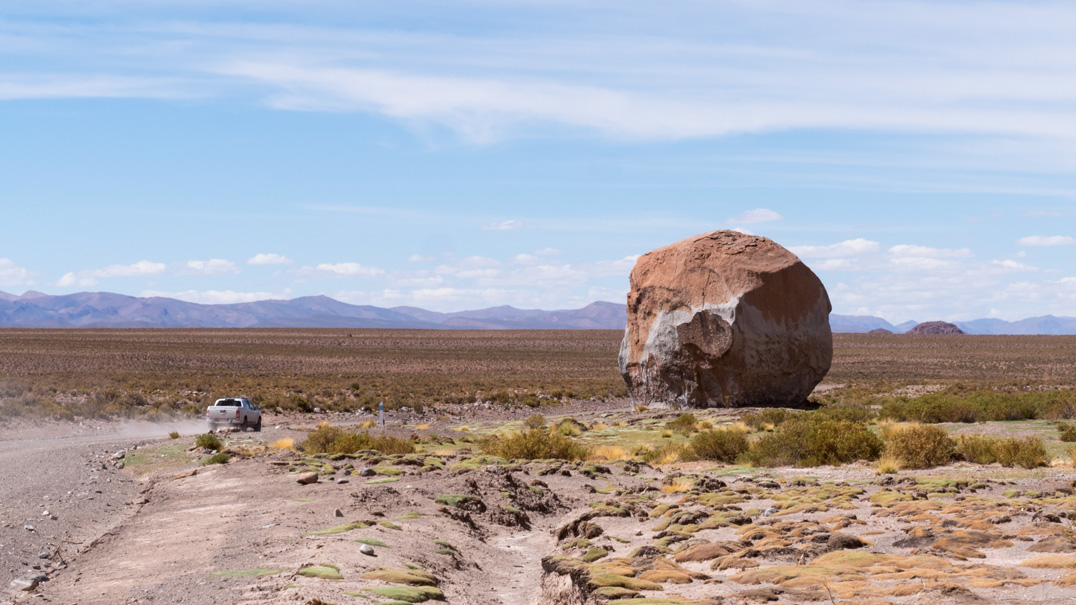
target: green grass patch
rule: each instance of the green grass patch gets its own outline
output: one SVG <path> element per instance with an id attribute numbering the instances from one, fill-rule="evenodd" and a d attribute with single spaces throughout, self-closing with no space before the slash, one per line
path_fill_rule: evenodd
<path id="1" fill-rule="evenodd" d="M 370 527 L 368 524 L 358 521 L 332 527 L 325 529 L 308 532 L 308 535 L 331 535 L 349 532 L 358 529 L 365 529 Z"/>
<path id="2" fill-rule="evenodd" d="M 439 584 L 438 579 L 432 573 L 419 569 L 379 569 L 364 573 L 361 577 L 367 580 L 375 580 L 395 584 L 400 584 L 412 586 L 435 586 Z"/>
<path id="3" fill-rule="evenodd" d="M 463 494 L 440 494 L 435 500 L 436 503 L 448 506 L 457 507 L 468 502 L 479 500 L 475 496 Z"/>
<path id="4" fill-rule="evenodd" d="M 330 564 L 321 564 L 302 568 L 297 573 L 305 577 L 332 580 L 342 580 L 343 577 L 337 566 Z"/>
<path id="5" fill-rule="evenodd" d="M 373 485 L 384 484 L 398 482 L 402 479 L 399 477 L 384 477 L 370 480 L 365 482 L 366 485 Z"/>
<path id="6" fill-rule="evenodd" d="M 379 540 L 372 538 L 364 538 L 357 538 L 356 541 L 357 542 L 365 544 L 372 546 L 385 547 L 385 548 L 389 547 L 387 544 Z"/>
<path id="7" fill-rule="evenodd" d="M 440 589 L 430 586 L 392 586 L 388 587 L 378 587 L 367 589 L 373 594 L 400 602 L 409 603 L 421 603 L 432 600 L 436 600 L 441 601 L 445 600 L 444 594 Z"/>

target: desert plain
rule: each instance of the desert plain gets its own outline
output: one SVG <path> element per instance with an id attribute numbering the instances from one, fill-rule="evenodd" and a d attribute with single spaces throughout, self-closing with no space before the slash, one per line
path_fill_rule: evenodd
<path id="1" fill-rule="evenodd" d="M 613 331 L 103 330 L 4 330 L 0 335 L 0 589 L 0 603 L 564 603 L 1062 603 L 1076 600 L 1076 496 L 1073 445 L 1076 440 L 1076 337 L 835 335 L 833 368 L 803 409 L 682 409 L 636 406 L 627 396 L 615 362 L 622 333 Z M 265 412 L 263 431 L 227 433 L 209 441 L 199 412 L 217 396 L 250 396 Z M 377 406 L 384 401 L 386 424 L 378 424 Z"/>

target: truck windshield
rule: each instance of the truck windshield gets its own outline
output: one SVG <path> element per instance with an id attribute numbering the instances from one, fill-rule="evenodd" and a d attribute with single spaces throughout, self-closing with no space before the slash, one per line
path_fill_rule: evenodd
<path id="1" fill-rule="evenodd" d="M 242 404 L 240 400 L 232 399 L 222 400 L 216 403 L 217 406 L 228 407 L 238 407 Z"/>

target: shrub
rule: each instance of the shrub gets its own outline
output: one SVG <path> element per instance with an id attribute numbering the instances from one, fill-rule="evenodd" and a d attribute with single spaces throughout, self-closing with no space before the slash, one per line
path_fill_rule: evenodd
<path id="1" fill-rule="evenodd" d="M 177 439 L 181 436 L 180 435 L 177 431 L 173 431 L 169 433 L 169 438 L 173 440 Z"/>
<path id="2" fill-rule="evenodd" d="M 1076 442 L 1076 425 L 1073 425 L 1064 423 L 1062 424 L 1058 424 L 1057 428 L 1060 434 L 1059 437 L 1062 442 Z"/>
<path id="3" fill-rule="evenodd" d="M 828 420 L 865 423 L 874 420 L 877 414 L 873 410 L 866 406 L 845 404 L 837 404 L 839 405 L 826 406 L 812 412 L 807 412 L 816 420 Z"/>
<path id="4" fill-rule="evenodd" d="M 1029 469 L 1047 465 L 1048 461 L 1047 453 L 1041 440 L 1037 437 L 1026 437 L 1022 439 L 1013 438 L 1001 439 L 996 447 L 997 461 L 1006 467 L 1017 466 Z"/>
<path id="5" fill-rule="evenodd" d="M 524 425 L 529 429 L 542 429 L 545 425 L 545 417 L 541 414 L 534 414 L 524 420 Z"/>
<path id="6" fill-rule="evenodd" d="M 666 442 L 652 448 L 644 447 L 636 451 L 636 455 L 641 455 L 644 461 L 650 464 L 666 464 L 680 460 L 680 456 L 684 449 L 682 445 L 672 442 Z"/>
<path id="7" fill-rule="evenodd" d="M 195 441 L 195 445 L 200 448 L 210 450 L 221 450 L 223 447 L 223 443 L 217 436 L 210 433 L 198 435 Z"/>
<path id="8" fill-rule="evenodd" d="M 958 439 L 958 452 L 966 461 L 978 464 L 989 464 L 997 461 L 994 451 L 994 443 L 997 438 L 991 438 L 984 435 L 960 435 Z"/>
<path id="9" fill-rule="evenodd" d="M 696 426 L 698 421 L 694 415 L 690 413 L 685 413 L 670 421 L 666 422 L 665 428 L 687 435 L 692 433 L 698 430 Z"/>
<path id="10" fill-rule="evenodd" d="M 587 429 L 586 425 L 577 420 L 572 417 L 567 417 L 556 423 L 556 429 L 562 436 L 577 436 Z"/>
<path id="11" fill-rule="evenodd" d="M 760 412 L 749 413 L 742 416 L 741 421 L 756 431 L 765 430 L 771 430 L 780 425 L 795 413 L 783 408 L 775 408 L 773 409 L 767 409 Z"/>
<path id="12" fill-rule="evenodd" d="M 684 449 L 682 457 L 686 460 L 710 460 L 731 463 L 750 448 L 746 435 L 741 430 L 723 428 L 704 431 L 698 433 L 692 437 L 688 444 Z"/>
<path id="13" fill-rule="evenodd" d="M 1020 439 L 1013 437 L 1006 438 L 981 435 L 962 435 L 959 440 L 959 452 L 967 461 L 979 464 L 988 464 L 996 462 L 1006 467 L 1019 466 L 1028 469 L 1046 465 L 1048 461 L 1048 457 L 1045 447 L 1040 439 L 1036 437 L 1027 437 Z"/>
<path id="14" fill-rule="evenodd" d="M 226 464 L 230 459 L 230 454 L 226 452 L 219 452 L 206 459 L 202 463 L 203 465 L 218 464 Z"/>
<path id="15" fill-rule="evenodd" d="M 1076 416 L 1076 392 L 1070 390 L 1024 393 L 1003 392 L 991 390 L 970 391 L 958 384 L 944 391 L 915 398 L 893 398 L 875 399 L 872 403 L 882 405 L 881 416 L 901 421 L 913 421 L 927 423 L 950 422 L 972 422 L 1018 420 L 1045 418 L 1070 418 Z"/>
<path id="16" fill-rule="evenodd" d="M 946 431 L 940 427 L 929 425 L 911 425 L 892 429 L 889 433 L 885 447 L 885 452 L 896 460 L 901 468 L 912 469 L 930 468 L 949 463 L 955 452 L 956 444 Z"/>
<path id="17" fill-rule="evenodd" d="M 298 446 L 301 450 L 309 454 L 323 453 L 332 454 L 351 454 L 361 450 L 375 450 L 385 454 L 409 454 L 415 451 L 412 441 L 388 435 L 372 436 L 369 432 L 355 433 L 346 431 L 342 428 L 323 423 L 309 434 L 307 439 Z"/>
<path id="18" fill-rule="evenodd" d="M 845 421 L 817 420 L 801 416 L 782 423 L 775 431 L 762 437 L 745 455 L 746 460 L 756 465 L 769 467 L 788 465 L 801 467 L 839 464 L 861 460 L 876 460 L 883 447 L 881 439 L 869 430 L 865 424 Z"/>
<path id="19" fill-rule="evenodd" d="M 587 458 L 589 454 L 588 449 L 571 438 L 558 432 L 535 429 L 530 429 L 505 436 L 495 435 L 482 439 L 478 444 L 484 453 L 508 459 L 552 459 L 579 460 Z"/>

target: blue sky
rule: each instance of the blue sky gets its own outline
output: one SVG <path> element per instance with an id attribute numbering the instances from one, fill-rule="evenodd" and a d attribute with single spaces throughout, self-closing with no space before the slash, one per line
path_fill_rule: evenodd
<path id="1" fill-rule="evenodd" d="M 1069 3 L 899 2 L 580 2 L 499 0 L 400 2 L 233 0 L 6 0 L 0 6 L 0 290 L 59 294 L 90 290 L 173 297 L 199 302 L 231 302 L 321 294 L 357 304 L 414 305 L 445 311 L 509 304 L 527 308 L 576 308 L 596 300 L 623 301 L 636 255 L 697 233 L 732 227 L 773 238 L 798 254 L 825 282 L 837 313 L 880 315 L 892 321 L 1076 314 L 1076 7 Z"/>

